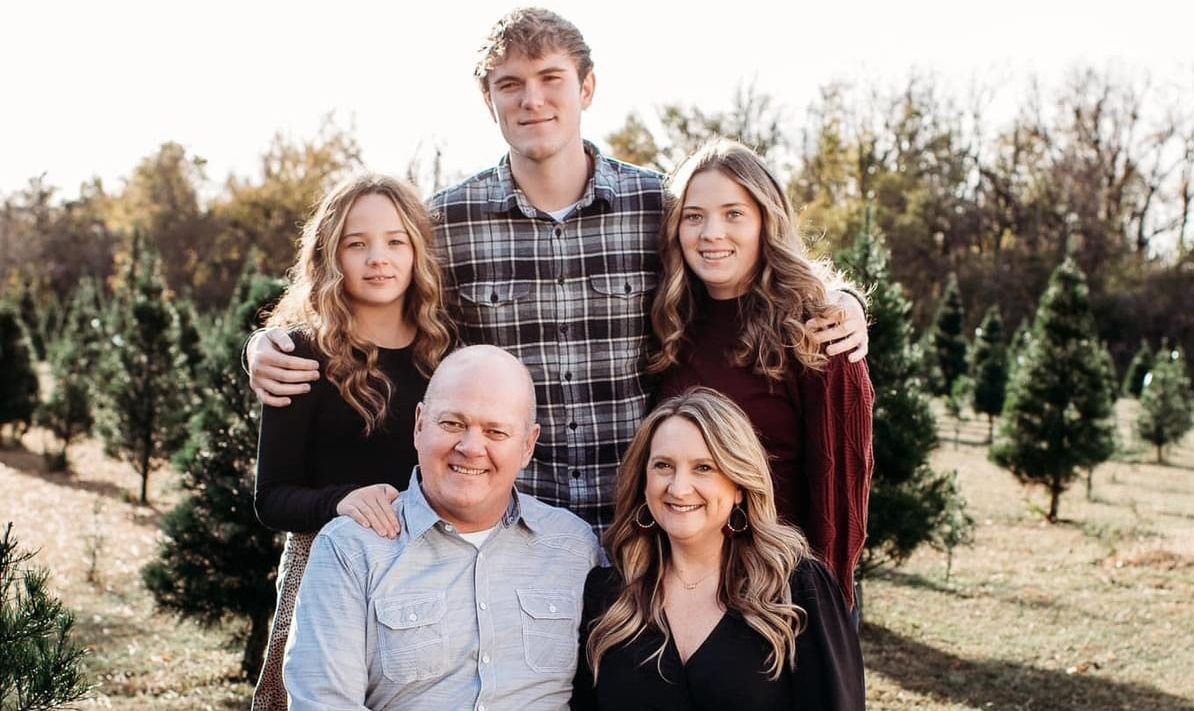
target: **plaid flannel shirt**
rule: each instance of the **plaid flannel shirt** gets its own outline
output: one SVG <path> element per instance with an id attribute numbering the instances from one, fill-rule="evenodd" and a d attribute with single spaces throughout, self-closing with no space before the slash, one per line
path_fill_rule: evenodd
<path id="1" fill-rule="evenodd" d="M 616 469 L 649 404 L 654 382 L 645 369 L 650 333 L 649 310 L 660 266 L 656 245 L 663 211 L 662 175 L 604 157 L 586 141 L 594 169 L 581 199 L 561 222 L 533 207 L 515 184 L 507 155 L 498 165 L 434 196 L 429 203 L 435 225 L 435 246 L 445 278 L 445 305 L 464 344 L 492 344 L 510 351 L 526 365 L 535 381 L 541 435 L 532 461 L 519 479 L 519 489 L 553 505 L 566 506 L 601 532 L 612 520 Z"/>

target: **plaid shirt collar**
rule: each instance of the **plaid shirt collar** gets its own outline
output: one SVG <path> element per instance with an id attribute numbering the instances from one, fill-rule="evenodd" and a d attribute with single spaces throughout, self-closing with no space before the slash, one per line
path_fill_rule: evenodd
<path id="1" fill-rule="evenodd" d="M 490 183 L 487 202 L 480 208 L 487 214 L 500 214 L 512 212 L 516 209 L 524 215 L 531 216 L 540 213 L 531 204 L 514 180 L 509 155 L 503 155 L 496 168 L 496 180 Z M 583 141 L 585 153 L 592 161 L 593 169 L 577 207 L 583 209 L 600 200 L 607 207 L 612 206 L 618 194 L 618 184 L 616 170 L 592 142 Z"/>

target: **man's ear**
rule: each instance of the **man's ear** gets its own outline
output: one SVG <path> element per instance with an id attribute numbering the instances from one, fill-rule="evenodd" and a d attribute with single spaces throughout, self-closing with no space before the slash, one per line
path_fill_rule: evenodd
<path id="1" fill-rule="evenodd" d="M 488 90 L 483 90 L 483 99 L 489 114 L 494 122 L 497 123 L 497 118 L 493 103 L 491 92 Z"/>
<path id="2" fill-rule="evenodd" d="M 422 430 L 423 425 L 424 403 L 420 401 L 416 406 L 414 422 L 413 434 L 416 435 Z"/>
<path id="3" fill-rule="evenodd" d="M 522 464 L 522 468 L 525 468 L 529 463 L 533 455 L 536 444 L 541 432 L 540 424 L 536 423 L 531 426 L 526 440 Z"/>
<path id="4" fill-rule="evenodd" d="M 595 84 L 596 80 L 594 71 L 590 70 L 581 85 L 581 105 L 583 110 L 588 108 L 592 101 L 595 90 Z"/>

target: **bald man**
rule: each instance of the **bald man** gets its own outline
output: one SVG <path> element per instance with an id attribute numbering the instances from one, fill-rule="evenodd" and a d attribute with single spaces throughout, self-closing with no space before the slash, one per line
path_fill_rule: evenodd
<path id="1" fill-rule="evenodd" d="M 284 670 L 291 710 L 428 709 L 567 709 L 575 666 L 582 591 L 587 572 L 600 561 L 601 551 L 589 525 L 567 510 L 549 506 L 514 490 L 515 479 L 530 460 L 539 433 L 532 380 L 524 365 L 508 353 L 493 346 L 474 346 L 455 351 L 438 367 L 416 412 L 414 439 L 419 464 L 410 486 L 393 505 L 404 532 L 396 541 L 381 537 L 343 516 L 326 525 L 315 540 L 299 594 Z"/>

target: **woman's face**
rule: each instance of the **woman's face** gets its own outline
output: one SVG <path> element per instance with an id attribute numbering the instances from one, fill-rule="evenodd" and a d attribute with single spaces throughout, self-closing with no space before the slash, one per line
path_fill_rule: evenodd
<path id="1" fill-rule="evenodd" d="M 747 190 L 719 169 L 709 169 L 696 174 L 690 180 L 682 203 L 679 238 L 682 253 L 688 266 L 703 282 L 711 297 L 720 300 L 735 298 L 747 292 L 758 269 L 762 223 L 761 209 Z"/>
<path id="2" fill-rule="evenodd" d="M 389 197 L 379 194 L 365 194 L 356 199 L 348 212 L 337 249 L 337 261 L 344 278 L 344 289 L 349 301 L 354 307 L 367 306 L 401 306 L 411 282 L 414 256 L 411 240 L 395 205 Z"/>
<path id="3" fill-rule="evenodd" d="M 647 465 L 645 495 L 649 510 L 672 544 L 690 546 L 721 545 L 724 535 L 720 530 L 728 519 L 733 506 L 742 500 L 742 493 L 718 468 L 699 429 L 687 419 L 673 415 L 660 423 L 652 438 Z"/>

